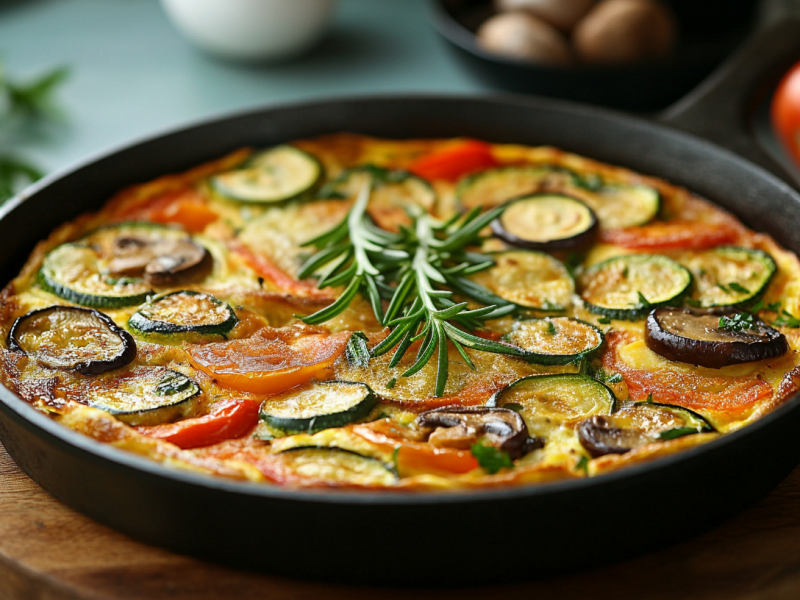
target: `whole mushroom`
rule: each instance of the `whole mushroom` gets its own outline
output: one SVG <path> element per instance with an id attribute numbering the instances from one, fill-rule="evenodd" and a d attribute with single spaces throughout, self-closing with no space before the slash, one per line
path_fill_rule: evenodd
<path id="1" fill-rule="evenodd" d="M 659 58 L 669 54 L 676 42 L 676 27 L 673 15 L 668 8 L 656 0 L 603 0 L 592 9 L 578 24 L 573 33 L 573 39 L 575 50 L 582 61 L 591 64 L 606 64 L 629 63 Z"/>
<path id="2" fill-rule="evenodd" d="M 499 12 L 522 11 L 539 18 L 565 32 L 569 32 L 588 11 L 596 0 L 495 0 L 495 7 Z"/>
<path id="3" fill-rule="evenodd" d="M 538 18 L 523 12 L 510 12 L 493 16 L 481 25 L 477 33 L 479 45 L 488 51 L 513 58 L 554 65 L 568 65 L 573 61 L 570 47 L 564 36 L 553 26 Z"/>

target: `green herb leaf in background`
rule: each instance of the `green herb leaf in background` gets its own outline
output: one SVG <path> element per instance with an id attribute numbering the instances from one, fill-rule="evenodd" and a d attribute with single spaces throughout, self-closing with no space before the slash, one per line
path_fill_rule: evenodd
<path id="1" fill-rule="evenodd" d="M 508 454 L 504 451 L 494 447 L 485 445 L 480 440 L 471 447 L 471 451 L 481 467 L 489 474 L 495 474 L 503 468 L 513 469 L 513 462 Z"/>

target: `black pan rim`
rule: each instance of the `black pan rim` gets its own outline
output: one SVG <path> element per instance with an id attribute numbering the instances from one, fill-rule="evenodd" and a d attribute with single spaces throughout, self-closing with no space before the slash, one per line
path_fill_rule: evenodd
<path id="1" fill-rule="evenodd" d="M 565 494 L 574 491 L 598 490 L 620 484 L 643 473 L 654 474 L 713 453 L 717 453 L 764 428 L 800 406 L 800 393 L 793 395 L 780 406 L 755 422 L 701 446 L 653 461 L 595 477 L 498 489 L 445 492 L 371 492 L 315 491 L 276 487 L 263 483 L 237 482 L 210 475 L 200 475 L 169 468 L 146 458 L 97 441 L 60 425 L 35 409 L 4 386 L 0 385 L 0 407 L 27 427 L 36 429 L 70 450 L 84 453 L 92 459 L 178 483 L 226 493 L 274 500 L 321 504 L 420 505 L 437 506 L 478 502 L 482 503 Z M 474 102 L 509 104 L 574 113 L 615 121 L 651 130 L 661 136 L 669 136 L 724 153 L 739 168 L 766 179 L 800 204 L 800 196 L 792 187 L 767 171 L 735 154 L 701 138 L 640 117 L 626 115 L 613 110 L 559 100 L 504 94 L 448 94 L 434 93 L 396 94 L 389 93 L 372 95 L 345 95 L 299 102 L 290 102 L 229 112 L 160 131 L 112 147 L 55 172 L 29 187 L 0 208 L 0 220 L 25 200 L 51 184 L 101 160 L 145 144 L 206 126 L 218 125 L 230 120 L 300 109 L 327 106 L 338 103 L 372 103 L 405 101 Z"/>

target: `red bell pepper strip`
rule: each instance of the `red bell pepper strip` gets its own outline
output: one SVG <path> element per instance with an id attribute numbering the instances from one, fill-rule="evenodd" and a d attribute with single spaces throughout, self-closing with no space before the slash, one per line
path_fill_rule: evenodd
<path id="1" fill-rule="evenodd" d="M 467 140 L 457 145 L 435 152 L 424 155 L 413 162 L 409 169 L 414 174 L 428 180 L 434 180 L 441 179 L 454 181 L 466 174 L 498 166 L 498 162 L 493 156 L 490 144 L 474 140 Z"/>

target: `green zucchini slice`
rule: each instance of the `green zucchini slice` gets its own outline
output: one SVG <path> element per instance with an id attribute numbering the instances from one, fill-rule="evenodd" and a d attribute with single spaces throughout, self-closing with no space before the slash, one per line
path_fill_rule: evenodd
<path id="1" fill-rule="evenodd" d="M 464 177 L 459 183 L 456 190 L 456 200 L 460 209 L 466 212 L 476 207 L 487 209 L 503 204 L 510 199 L 540 191 L 544 185 L 561 187 L 571 185 L 576 187 L 579 176 L 568 169 L 551 165 L 530 165 L 528 166 L 513 166 L 493 168 Z"/>
<path id="2" fill-rule="evenodd" d="M 115 308 L 140 304 L 151 292 L 151 288 L 142 278 L 128 277 L 117 277 L 103 273 L 102 261 L 95 248 L 83 243 L 67 243 L 53 249 L 45 258 L 39 273 L 39 284 L 42 289 L 68 301 L 85 306 L 100 308 Z"/>
<path id="3" fill-rule="evenodd" d="M 470 276 L 469 280 L 484 287 L 500 298 L 527 309 L 550 311 L 561 311 L 571 304 L 575 289 L 574 282 L 567 268 L 559 261 L 548 254 L 536 251 L 513 250 L 492 253 L 488 254 L 495 261 L 495 265 Z"/>
<path id="4" fill-rule="evenodd" d="M 302 432 L 311 433 L 330 428 L 342 426 L 367 416 L 377 401 L 370 387 L 363 383 L 336 380 L 316 383 L 272 397 L 265 401 L 260 410 L 260 416 L 270 427 L 287 432 Z"/>
<path id="5" fill-rule="evenodd" d="M 582 278 L 582 297 L 588 310 L 618 320 L 635 320 L 644 316 L 653 308 L 676 302 L 688 289 L 692 281 L 691 273 L 683 266 L 665 256 L 644 254 L 630 254 L 612 258 L 597 264 L 587 269 Z"/>
<path id="6" fill-rule="evenodd" d="M 281 145 L 256 154 L 243 164 L 240 168 L 222 173 L 212 177 L 210 183 L 213 189 L 222 196 L 236 201 L 267 204 L 281 203 L 298 198 L 312 191 L 323 177 L 323 166 L 317 158 L 306 152 L 290 145 Z"/>
<path id="7" fill-rule="evenodd" d="M 510 245 L 522 248 L 544 250 L 576 250 L 585 249 L 593 243 L 597 232 L 597 220 L 594 213 L 586 204 L 575 198 L 561 194 L 535 194 L 513 200 L 508 204 L 500 217 L 492 222 L 493 233 Z"/>
<path id="8" fill-rule="evenodd" d="M 184 290 L 152 298 L 130 317 L 128 324 L 129 328 L 141 334 L 162 334 L 175 335 L 188 334 L 211 335 L 225 335 L 239 322 L 232 307 L 211 295 L 194 291 Z"/>
<path id="9" fill-rule="evenodd" d="M 613 185 L 601 187 L 585 195 L 585 201 L 595 213 L 602 228 L 606 230 L 640 226 L 649 222 L 658 215 L 661 204 L 660 194 L 656 189 L 645 185 Z"/>
<path id="10" fill-rule="evenodd" d="M 91 406 L 104 410 L 124 422 L 132 426 L 161 424 L 191 415 L 195 407 L 195 400 L 199 397 L 200 388 L 195 381 L 176 371 L 162 367 L 140 367 L 123 376 L 113 379 L 110 385 L 90 390 L 86 394 L 86 399 Z"/>
<path id="11" fill-rule="evenodd" d="M 564 365 L 578 362 L 599 350 L 603 343 L 604 336 L 598 328 L 586 322 L 567 317 L 549 317 L 542 319 L 529 319 L 514 323 L 512 331 L 505 335 L 503 339 L 525 351 L 524 359 L 529 362 L 542 365 Z"/>
<path id="12" fill-rule="evenodd" d="M 337 448 L 321 447 L 306 447 L 293 448 L 280 453 L 289 470 L 305 478 L 321 480 L 332 483 L 363 485 L 393 485 L 397 479 L 396 473 L 380 461 L 351 451 Z"/>
<path id="13" fill-rule="evenodd" d="M 355 198 L 367 181 L 371 180 L 372 187 L 367 212 L 379 227 L 391 231 L 397 231 L 400 225 L 409 224 L 408 207 L 417 206 L 426 212 L 432 212 L 435 208 L 437 197 L 433 188 L 429 182 L 404 170 L 391 170 L 369 164 L 347 169 L 320 190 L 319 198 Z"/>
<path id="14" fill-rule="evenodd" d="M 665 440 L 673 439 L 687 435 L 698 433 L 707 433 L 717 431 L 707 419 L 698 413 L 687 408 L 675 405 L 652 402 L 637 402 L 619 412 L 618 416 L 629 416 L 638 427 L 655 435 L 660 439 Z"/>
<path id="15" fill-rule="evenodd" d="M 616 412 L 617 402 L 614 393 L 604 384 L 591 377 L 581 374 L 531 375 L 518 380 L 493 395 L 488 405 L 502 407 L 508 404 L 520 405 L 522 411 L 534 417 L 548 418 L 571 422 L 579 421 L 595 415 L 608 415 Z"/>
<path id="16" fill-rule="evenodd" d="M 126 365 L 133 361 L 137 353 L 136 345 L 131 335 L 117 326 L 108 316 L 93 309 L 62 306 L 53 306 L 43 309 L 32 311 L 16 320 L 9 331 L 8 340 L 9 350 L 24 353 L 45 367 L 64 370 L 75 370 L 86 375 L 100 374 Z"/>
<path id="17" fill-rule="evenodd" d="M 720 306 L 742 306 L 754 301 L 764 292 L 777 269 L 776 263 L 769 254 L 760 250 L 735 247 L 718 247 L 713 249 L 688 254 L 678 260 L 691 271 L 694 277 L 695 285 L 688 304 L 705 308 Z"/>

